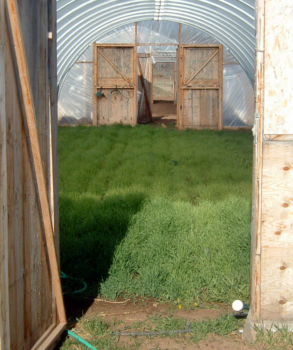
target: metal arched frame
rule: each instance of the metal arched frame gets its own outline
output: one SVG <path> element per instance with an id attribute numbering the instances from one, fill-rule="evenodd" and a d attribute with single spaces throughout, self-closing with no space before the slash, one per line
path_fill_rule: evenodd
<path id="1" fill-rule="evenodd" d="M 226 47 L 238 61 L 252 82 L 254 81 L 255 33 L 255 0 L 132 0 L 57 0 L 57 44 L 58 84 L 60 84 L 74 63 L 92 42 L 97 41 L 110 31 L 126 24 L 148 20 L 167 20 L 192 26 L 212 36 Z"/>

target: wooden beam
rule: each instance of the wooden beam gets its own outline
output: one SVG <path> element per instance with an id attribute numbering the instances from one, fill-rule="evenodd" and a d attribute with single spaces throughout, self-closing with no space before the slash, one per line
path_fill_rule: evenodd
<path id="1" fill-rule="evenodd" d="M 20 81 L 20 93 L 22 97 L 23 103 L 24 121 L 27 127 L 32 156 L 37 188 L 37 193 L 39 197 L 39 201 L 45 236 L 47 251 L 48 255 L 52 281 L 56 302 L 57 309 L 60 323 L 66 323 L 66 318 L 63 300 L 58 263 L 55 247 L 54 235 L 51 218 L 49 203 L 41 157 L 36 122 L 36 118 L 31 87 L 24 46 L 23 45 L 22 34 L 19 16 L 18 4 L 16 0 L 7 0 L 6 2 L 14 48 L 16 63 Z"/>
<path id="2" fill-rule="evenodd" d="M 138 43 L 137 46 L 178 46 L 178 44 L 170 43 L 169 44 L 165 43 Z"/>
<path id="3" fill-rule="evenodd" d="M 96 44 L 98 43 L 94 44 L 97 46 L 95 47 L 110 48 L 119 48 L 119 47 L 123 48 L 127 47 L 131 48 L 135 45 L 131 44 L 118 44 L 120 43 L 114 44 Z"/>
<path id="4" fill-rule="evenodd" d="M 9 309 L 10 305 L 9 300 L 8 252 L 9 252 L 8 233 L 8 203 L 7 192 L 8 188 L 7 169 L 7 139 L 6 106 L 5 92 L 6 88 L 5 69 L 5 39 L 4 35 L 5 31 L 4 26 L 4 1 L 0 1 L 0 189 L 1 187 L 0 196 L 0 205 L 1 209 L 0 214 L 0 287 L 0 312 L 1 316 L 0 329 L 0 349 L 11 349 L 10 334 L 10 314 Z"/>
<path id="5" fill-rule="evenodd" d="M 136 55 L 140 58 L 148 58 L 152 55 L 149 53 L 139 53 Z"/>
<path id="6" fill-rule="evenodd" d="M 177 127 L 179 130 L 183 129 L 183 89 L 180 88 L 183 87 L 184 67 L 183 60 L 184 62 L 184 50 L 181 41 L 181 35 L 182 37 L 181 30 L 181 23 L 179 23 L 179 44 L 177 60 L 178 79 L 177 80 L 178 87 L 177 98 Z"/>
<path id="7" fill-rule="evenodd" d="M 218 66 L 218 75 L 219 94 L 218 96 L 219 102 L 218 125 L 218 129 L 221 130 L 222 130 L 223 126 L 223 46 L 221 46 L 223 45 L 219 46 Z"/>
<path id="8" fill-rule="evenodd" d="M 122 89 L 133 90 L 134 88 L 134 86 L 132 85 L 126 85 L 122 86 L 114 84 L 109 84 L 106 86 L 102 85 L 104 86 L 96 85 L 95 84 L 94 89 L 96 89 L 96 93 L 102 86 L 103 90 L 110 89 L 115 89 L 117 85 L 117 89 Z"/>
<path id="9" fill-rule="evenodd" d="M 133 111 L 134 125 L 136 125 L 138 120 L 138 115 L 137 96 L 137 87 L 138 83 L 137 70 L 137 59 L 138 61 L 137 54 L 137 47 L 138 33 L 138 29 L 137 22 L 135 22 L 135 42 L 133 52 L 133 72 L 134 92 L 134 99 L 133 104 L 134 102 Z"/>
<path id="10" fill-rule="evenodd" d="M 97 63 L 98 65 L 97 58 L 97 48 L 96 43 L 93 43 L 93 58 L 92 75 L 93 91 L 92 96 L 93 116 L 92 115 L 93 121 L 93 125 L 96 126 L 98 125 L 98 110 L 97 105 L 98 103 L 96 95 L 97 73 Z"/>
<path id="11" fill-rule="evenodd" d="M 207 87 L 203 86 L 184 86 L 180 88 L 183 90 L 218 90 L 221 88 L 218 86 Z"/>
<path id="12" fill-rule="evenodd" d="M 49 99 L 50 123 L 49 122 L 50 131 L 50 191 L 52 226 L 53 226 L 54 238 L 58 265 L 60 271 L 60 248 L 59 215 L 59 176 L 58 171 L 59 167 L 58 160 L 58 105 L 57 76 L 57 28 L 56 17 L 57 19 L 56 1 L 48 0 L 48 30 L 52 33 L 52 37 L 48 41 L 48 69 L 49 91 Z M 54 307 L 53 321 L 54 325 L 58 323 L 58 314 L 56 308 Z"/>
<path id="13" fill-rule="evenodd" d="M 64 331 L 66 328 L 66 323 L 61 323 L 56 326 L 57 325 L 54 325 L 48 329 L 33 347 L 31 350 L 46 350 L 51 349 L 53 344 L 54 344 L 59 340 L 61 335 Z"/>

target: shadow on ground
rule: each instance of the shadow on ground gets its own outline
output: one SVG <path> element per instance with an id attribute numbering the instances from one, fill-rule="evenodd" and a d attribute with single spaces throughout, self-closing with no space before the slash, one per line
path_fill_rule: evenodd
<path id="1" fill-rule="evenodd" d="M 133 194 L 109 196 L 103 199 L 92 196 L 71 194 L 73 195 L 60 195 L 60 235 L 61 269 L 66 275 L 81 280 L 66 280 L 62 279 L 63 291 L 67 291 L 64 297 L 69 324 L 74 324 L 76 319 L 82 316 L 91 305 L 94 298 L 98 295 L 100 283 L 108 278 L 108 272 L 111 265 L 116 248 L 125 236 L 132 218 L 140 209 L 144 199 L 144 194 Z M 82 281 L 86 282 L 88 288 L 84 293 L 71 295 L 71 293 L 82 288 Z"/>

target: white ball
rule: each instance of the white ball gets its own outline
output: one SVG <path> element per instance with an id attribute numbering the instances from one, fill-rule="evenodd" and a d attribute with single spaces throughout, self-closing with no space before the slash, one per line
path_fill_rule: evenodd
<path id="1" fill-rule="evenodd" d="M 232 303 L 232 307 L 234 311 L 238 312 L 242 310 L 244 306 L 243 302 L 240 300 L 236 300 Z"/>

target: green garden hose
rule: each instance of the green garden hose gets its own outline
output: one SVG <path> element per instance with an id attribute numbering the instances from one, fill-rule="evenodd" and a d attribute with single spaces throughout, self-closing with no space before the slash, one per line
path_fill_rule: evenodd
<path id="1" fill-rule="evenodd" d="M 75 294 L 84 292 L 87 288 L 87 286 L 86 282 L 83 281 L 79 279 L 73 277 L 67 276 L 64 272 L 60 271 L 60 278 L 63 279 L 69 279 L 79 281 L 82 283 L 83 283 L 83 288 L 72 292 L 69 294 Z M 62 293 L 65 294 L 67 294 L 67 292 Z"/>
<path id="2" fill-rule="evenodd" d="M 89 349 L 98 350 L 98 349 L 94 347 L 89 343 L 82 338 L 77 335 L 69 330 L 67 330 L 67 334 L 69 335 L 80 342 L 82 344 L 89 348 Z"/>

